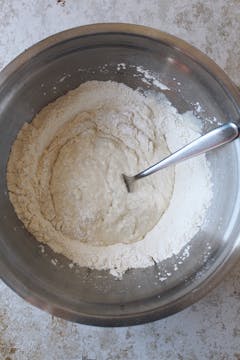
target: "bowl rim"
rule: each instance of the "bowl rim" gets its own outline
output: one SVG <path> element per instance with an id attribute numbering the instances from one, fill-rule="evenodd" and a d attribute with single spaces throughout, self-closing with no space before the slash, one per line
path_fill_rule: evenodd
<path id="1" fill-rule="evenodd" d="M 53 315 L 72 321 L 90 325 L 107 326 L 124 326 L 140 324 L 160 319 L 180 311 L 196 302 L 219 284 L 225 274 L 232 268 L 239 258 L 240 252 L 240 235 L 225 260 L 213 272 L 210 276 L 206 279 L 193 291 L 184 295 L 162 308 L 156 308 L 146 311 L 132 314 L 112 316 L 81 313 L 70 310 L 62 307 L 57 304 L 50 304 L 46 297 L 30 292 L 6 266 L 0 261 L 0 272 L 2 280 L 19 295 L 26 300 L 37 307 L 47 311 Z M 126 23 L 98 23 L 73 28 L 59 32 L 44 39 L 38 42 L 19 55 L 6 66 L 0 73 L 0 88 L 13 73 L 17 71 L 26 63 L 34 57 L 59 43 L 78 37 L 100 34 L 115 34 L 119 33 L 143 37 L 158 41 L 172 47 L 190 58 L 202 67 L 218 81 L 232 99 L 240 113 L 240 93 L 237 87 L 217 64 L 206 55 L 198 49 L 177 37 L 153 28 L 145 26 Z"/>

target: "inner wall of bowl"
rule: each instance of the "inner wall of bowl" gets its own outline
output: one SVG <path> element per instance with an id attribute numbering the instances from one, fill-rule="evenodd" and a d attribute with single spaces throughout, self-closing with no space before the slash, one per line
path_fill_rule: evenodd
<path id="1" fill-rule="evenodd" d="M 34 57 L 8 79 L 0 89 L 0 131 L 1 137 L 0 152 L 0 244 L 4 269 L 10 269 L 11 277 L 10 285 L 14 287 L 18 280 L 22 285 L 21 295 L 33 299 L 38 296 L 48 300 L 49 308 L 54 312 L 55 307 L 61 306 L 76 313 L 105 316 L 134 314 L 165 306 L 180 297 L 193 290 L 216 269 L 232 250 L 236 235 L 239 230 L 239 224 L 230 220 L 239 216 L 239 211 L 236 206 L 239 184 L 239 140 L 208 155 L 212 170 L 214 198 L 202 231 L 192 240 L 189 257 L 182 263 L 178 265 L 178 271 L 174 271 L 175 257 L 147 269 L 129 270 L 121 281 L 117 281 L 106 271 L 91 271 L 80 267 L 69 268 L 69 261 L 62 256 L 55 254 L 48 247 L 43 254 L 38 243 L 22 226 L 15 214 L 8 197 L 6 183 L 6 166 L 11 146 L 19 130 L 26 121 L 31 121 L 35 114 L 48 103 L 88 80 L 111 80 L 124 83 L 133 88 L 160 90 L 143 82 L 140 77 L 136 77 L 136 65 L 152 71 L 158 75 L 160 80 L 172 90 L 166 94 L 174 104 L 185 104 L 185 110 L 195 108 L 194 104 L 199 102 L 203 111 L 198 115 L 203 119 L 205 132 L 217 124 L 208 120 L 216 117 L 220 123 L 229 120 L 236 121 L 238 115 L 233 103 L 224 90 L 210 74 L 188 57 L 162 43 L 142 37 L 124 34 L 100 34 L 76 38 L 54 46 Z M 126 68 L 117 68 L 120 63 L 126 64 Z M 159 280 L 159 272 L 163 275 Z M 179 87 L 177 83 L 181 83 L 180 92 Z"/>

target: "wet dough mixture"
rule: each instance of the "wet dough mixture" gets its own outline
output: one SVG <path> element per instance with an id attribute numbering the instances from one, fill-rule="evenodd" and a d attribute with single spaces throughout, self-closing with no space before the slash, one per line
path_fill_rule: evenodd
<path id="1" fill-rule="evenodd" d="M 40 241 L 47 244 L 55 251 L 63 254 L 79 265 L 99 269 L 109 269 L 114 274 L 121 274 L 129 268 L 150 266 L 154 260 L 159 261 L 176 253 L 194 236 L 203 222 L 206 210 L 211 200 L 210 173 L 205 156 L 191 160 L 175 168 L 171 167 L 136 183 L 136 189 L 132 194 L 128 193 L 121 177 L 122 173 L 132 175 L 165 157 L 170 153 L 194 138 L 199 136 L 200 128 L 192 114 L 181 115 L 163 98 L 157 98 L 150 95 L 146 97 L 124 85 L 111 82 L 90 81 L 84 84 L 44 108 L 30 124 L 25 124 L 19 133 L 12 149 L 8 165 L 7 178 L 10 197 L 18 216 L 28 230 Z M 187 178 L 195 175 L 197 183 L 195 187 Z M 203 192 L 200 200 L 198 195 L 199 189 Z M 170 228 L 174 227 L 175 231 L 171 233 Z M 191 212 L 187 207 L 191 203 Z M 184 205 L 189 199 L 189 204 Z"/>

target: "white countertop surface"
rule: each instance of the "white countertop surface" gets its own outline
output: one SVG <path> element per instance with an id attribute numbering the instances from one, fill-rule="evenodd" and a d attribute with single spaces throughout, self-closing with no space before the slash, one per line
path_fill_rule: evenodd
<path id="1" fill-rule="evenodd" d="M 206 297 L 194 305 L 183 311 L 166 319 L 149 324 L 125 328 L 100 328 L 74 324 L 54 317 L 27 304 L 0 281 L 0 360 L 130 360 L 134 359 L 153 360 L 157 359 L 182 360 L 209 359 L 224 360 L 231 359 L 240 360 L 240 260 L 238 264 L 217 288 Z M 234 0 L 171 0 L 67 0 L 63 1 L 49 0 L 0 0 L 0 68 L 29 46 L 42 39 L 61 30 L 80 25 L 99 22 L 128 22 L 151 26 L 170 33 L 186 40 L 206 53 L 222 67 L 237 85 L 240 85 L 240 0 Z"/>

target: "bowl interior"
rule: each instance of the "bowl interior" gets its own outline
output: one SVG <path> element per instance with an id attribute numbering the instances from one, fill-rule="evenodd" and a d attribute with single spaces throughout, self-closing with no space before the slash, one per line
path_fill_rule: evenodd
<path id="1" fill-rule="evenodd" d="M 54 253 L 46 246 L 43 254 L 41 245 L 25 230 L 15 214 L 8 197 L 6 182 L 6 166 L 11 146 L 19 130 L 25 121 L 30 122 L 36 113 L 51 101 L 89 80 L 112 80 L 125 83 L 133 88 L 148 89 L 160 92 L 159 88 L 142 81 L 142 76 L 136 76 L 136 66 L 140 66 L 153 72 L 171 90 L 164 93 L 181 112 L 188 110 L 195 110 L 199 103 L 202 109 L 197 115 L 203 120 L 205 132 L 216 126 L 216 122 L 237 121 L 239 114 L 236 104 L 227 89 L 209 72 L 194 59 L 164 42 L 149 37 L 120 32 L 101 33 L 81 35 L 47 46 L 38 53 L 23 62 L 17 71 L 12 71 L 0 85 L 0 249 L 2 278 L 22 296 L 34 304 L 62 317 L 79 322 L 102 325 L 121 325 L 134 324 L 159 318 L 174 312 L 191 303 L 202 291 L 204 284 L 206 289 L 208 281 L 227 260 L 238 246 L 239 218 L 239 140 L 209 154 L 208 159 L 211 165 L 214 197 L 204 226 L 191 242 L 190 255 L 174 271 L 174 263 L 179 260 L 174 257 L 147 269 L 128 270 L 121 281 L 115 279 L 105 271 L 91 271 L 85 268 L 69 267 L 70 261 L 63 257 Z"/>

